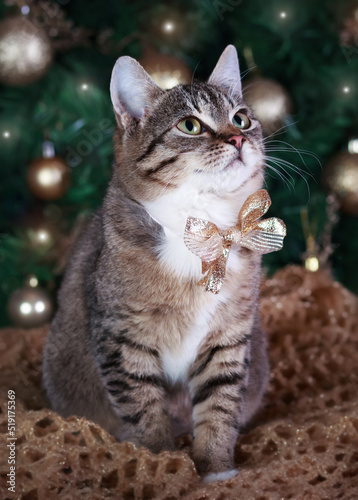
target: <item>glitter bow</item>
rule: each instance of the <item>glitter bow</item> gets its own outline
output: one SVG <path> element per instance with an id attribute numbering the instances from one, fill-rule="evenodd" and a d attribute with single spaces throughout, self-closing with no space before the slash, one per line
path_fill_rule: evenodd
<path id="1" fill-rule="evenodd" d="M 240 211 L 237 225 L 222 231 L 213 223 L 199 218 L 188 217 L 184 235 L 184 242 L 188 249 L 202 260 L 202 273 L 206 276 L 197 284 L 205 286 L 205 290 L 217 294 L 220 290 L 225 277 L 227 261 L 232 244 L 237 244 L 262 254 L 273 252 L 281 249 L 283 245 L 283 240 L 286 234 L 286 227 L 282 220 L 274 218 L 259 220 L 268 210 L 271 204 L 271 200 L 267 191 L 262 189 L 249 196 Z"/>

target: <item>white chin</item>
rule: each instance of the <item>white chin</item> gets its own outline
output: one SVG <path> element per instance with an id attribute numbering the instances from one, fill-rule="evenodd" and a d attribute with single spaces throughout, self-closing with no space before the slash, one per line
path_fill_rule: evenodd
<path id="1" fill-rule="evenodd" d="M 201 186 L 218 192 L 222 191 L 227 192 L 232 192 L 236 190 L 251 176 L 253 169 L 249 166 L 245 165 L 239 160 L 235 160 L 219 172 L 211 173 L 202 173 L 196 175 L 196 180 Z"/>

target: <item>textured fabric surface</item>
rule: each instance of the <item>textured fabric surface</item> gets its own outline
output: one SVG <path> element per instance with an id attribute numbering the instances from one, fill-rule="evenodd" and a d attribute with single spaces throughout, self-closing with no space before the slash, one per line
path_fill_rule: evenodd
<path id="1" fill-rule="evenodd" d="M 73 417 L 66 420 L 45 408 L 40 386 L 41 355 L 47 328 L 32 330 L 4 329 L 0 334 L 0 498 L 28 500 L 45 499 L 113 499 L 210 500 L 353 499 L 358 499 L 358 326 L 356 298 L 322 271 L 311 273 L 299 267 L 290 266 L 280 271 L 272 278 L 264 281 L 262 287 L 261 312 L 264 325 L 269 335 L 272 374 L 269 388 L 261 410 L 252 425 L 236 444 L 236 461 L 241 473 L 229 481 L 202 485 L 190 458 L 191 436 L 182 436 L 177 440 L 179 452 L 154 455 L 143 448 L 137 449 L 131 443 L 119 443 L 98 426 L 86 420 Z M 8 473 L 7 392 L 14 388 L 16 396 L 16 494 L 7 490 Z"/>

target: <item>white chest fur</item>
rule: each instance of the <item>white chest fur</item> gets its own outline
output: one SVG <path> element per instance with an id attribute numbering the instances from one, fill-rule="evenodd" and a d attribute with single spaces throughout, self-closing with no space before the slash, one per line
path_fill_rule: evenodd
<path id="1" fill-rule="evenodd" d="M 189 331 L 183 336 L 182 340 L 178 345 L 174 346 L 170 349 L 167 349 L 162 352 L 162 364 L 164 373 L 169 380 L 173 383 L 180 380 L 185 380 L 190 366 L 196 358 L 200 345 L 210 331 L 210 323 L 220 302 L 227 300 L 228 296 L 211 295 L 209 300 L 201 309 L 197 317 L 195 322 Z"/>
<path id="2" fill-rule="evenodd" d="M 186 222 L 188 216 L 198 217 L 213 222 L 221 229 L 225 229 L 236 224 L 239 211 L 243 203 L 243 199 L 236 196 L 232 193 L 226 196 L 220 195 L 210 192 L 204 192 L 192 183 L 185 184 L 174 193 L 166 194 L 152 202 L 143 202 L 144 206 L 154 219 L 164 227 L 164 237 L 157 249 L 159 261 L 181 278 L 199 281 L 202 276 L 201 267 L 201 260 L 189 251 L 185 245 L 183 239 Z M 230 299 L 230 293 L 225 291 L 225 285 L 218 296 L 202 290 L 205 297 L 192 326 L 187 332 L 182 332 L 181 342 L 170 348 L 166 348 L 162 353 L 162 363 L 164 372 L 171 382 L 185 379 L 190 366 L 196 358 L 201 344 L 210 331 L 210 324 L 219 304 Z M 227 274 L 239 271 L 240 267 L 239 248 L 232 247 L 227 264 Z"/>

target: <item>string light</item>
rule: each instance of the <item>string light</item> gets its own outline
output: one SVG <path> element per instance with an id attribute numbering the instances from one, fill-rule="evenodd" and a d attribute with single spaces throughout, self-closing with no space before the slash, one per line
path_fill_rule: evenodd
<path id="1" fill-rule="evenodd" d="M 42 229 L 38 231 L 37 238 L 39 241 L 44 243 L 48 241 L 49 241 L 50 237 L 49 233 L 45 230 Z"/>
<path id="2" fill-rule="evenodd" d="M 29 279 L 29 285 L 33 288 L 37 287 L 38 285 L 38 281 L 37 277 L 33 276 Z"/>
<path id="3" fill-rule="evenodd" d="M 4 131 L 3 133 L 3 137 L 6 139 L 10 138 L 11 135 L 9 131 Z"/>
<path id="4" fill-rule="evenodd" d="M 166 21 L 163 26 L 163 30 L 167 33 L 170 33 L 174 31 L 175 27 L 174 23 L 170 21 Z"/>
<path id="5" fill-rule="evenodd" d="M 319 267 L 319 261 L 317 257 L 315 256 L 309 256 L 305 261 L 305 268 L 310 271 L 313 272 L 314 272 L 318 271 Z"/>
<path id="6" fill-rule="evenodd" d="M 280 12 L 280 17 L 281 19 L 285 19 L 287 17 L 287 13 L 285 11 L 281 11 L 283 12 Z"/>
<path id="7" fill-rule="evenodd" d="M 342 89 L 343 93 L 347 94 L 350 93 L 350 87 L 346 86 L 345 85 Z"/>
<path id="8" fill-rule="evenodd" d="M 81 89 L 84 90 L 88 90 L 88 86 L 89 87 L 87 83 L 83 83 L 81 86 Z"/>

